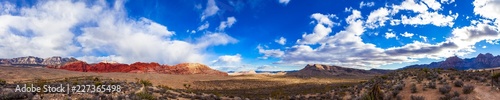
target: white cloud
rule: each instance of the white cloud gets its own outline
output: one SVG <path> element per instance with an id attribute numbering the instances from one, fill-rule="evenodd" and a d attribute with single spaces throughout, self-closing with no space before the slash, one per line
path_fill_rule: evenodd
<path id="1" fill-rule="evenodd" d="M 405 1 L 400 4 L 402 5 L 393 5 L 393 7 L 396 11 L 399 10 L 410 10 L 416 13 L 420 13 L 427 12 L 428 8 L 423 2 L 416 2 L 413 0 L 405 0 Z"/>
<path id="2" fill-rule="evenodd" d="M 208 26 L 211 25 L 207 22 L 205 22 L 205 23 L 197 28 L 197 31 L 201 31 L 206 29 L 210 27 Z"/>
<path id="3" fill-rule="evenodd" d="M 214 64 L 236 64 L 241 63 L 241 61 L 242 59 L 240 54 L 235 54 L 237 55 L 227 55 L 219 56 L 217 60 L 213 61 Z"/>
<path id="4" fill-rule="evenodd" d="M 432 24 L 436 26 L 447 26 L 451 27 L 454 25 L 454 21 L 458 16 L 458 14 L 453 15 L 449 16 L 443 15 L 436 12 L 425 12 L 423 13 L 416 15 L 418 16 L 410 17 L 405 16 L 407 15 L 402 15 L 401 23 L 403 24 L 416 25 L 421 25 Z"/>
<path id="5" fill-rule="evenodd" d="M 289 0 L 279 0 L 279 3 L 282 4 L 286 5 L 291 1 Z"/>
<path id="6" fill-rule="evenodd" d="M 500 34 L 498 31 L 497 27 L 482 23 L 477 24 L 477 26 L 470 26 L 453 29 L 451 36 L 446 38 L 445 41 L 433 44 L 427 43 L 427 37 L 418 35 L 424 42 L 414 41 L 399 47 L 393 47 L 385 49 L 379 48 L 373 44 L 363 42 L 361 36 L 365 31 L 364 22 L 362 18 L 356 10 L 352 10 L 353 14 L 349 16 L 345 19 L 349 25 L 345 27 L 345 29 L 333 35 L 329 35 L 332 31 L 324 31 L 326 35 L 321 36 L 321 39 L 312 43 L 317 43 L 315 44 L 307 44 L 298 42 L 294 45 L 284 50 L 284 54 L 280 57 L 281 60 L 275 63 L 284 64 L 308 64 L 313 63 L 330 64 L 348 67 L 361 68 L 365 69 L 378 67 L 382 65 L 397 63 L 418 61 L 417 59 L 425 58 L 438 59 L 456 55 L 460 57 L 475 51 L 474 45 L 481 41 L 494 41 L 500 39 Z M 398 36 L 390 31 L 385 36 L 388 38 L 395 38 Z M 402 36 L 411 37 L 416 34 L 411 33 L 403 33 Z M 300 41 L 310 38 L 303 35 L 302 39 L 297 39 Z M 330 27 L 324 27 L 323 31 L 332 28 Z"/>
<path id="7" fill-rule="evenodd" d="M 280 38 L 275 40 L 276 43 L 283 45 L 285 45 L 286 42 L 286 38 L 282 37 L 280 37 Z"/>
<path id="8" fill-rule="evenodd" d="M 482 46 L 482 48 L 487 48 L 487 46 Z"/>
<path id="9" fill-rule="evenodd" d="M 498 0 L 476 0 L 473 2 L 474 8 L 474 12 L 476 15 L 480 15 L 481 17 L 494 20 L 495 19 L 496 19 L 495 23 L 496 25 L 500 25 L 500 6 L 500 1 Z"/>
<path id="10" fill-rule="evenodd" d="M 371 12 L 366 21 L 366 26 L 369 28 L 376 28 L 381 26 L 385 26 L 385 22 L 391 18 L 386 17 L 389 15 L 389 10 L 387 8 L 381 7 L 383 8 L 380 8 L 376 10 Z"/>
<path id="11" fill-rule="evenodd" d="M 236 54 L 234 55 L 227 55 L 219 56 L 217 60 L 211 61 L 213 62 L 209 65 L 213 68 L 216 69 L 223 71 L 235 71 L 243 69 L 246 69 L 243 67 L 245 67 L 242 63 L 242 59 L 243 59 L 240 54 Z"/>
<path id="12" fill-rule="evenodd" d="M 441 9 L 441 5 L 438 1 L 434 0 L 423 0 L 424 3 L 430 8 L 434 10 L 440 10 Z"/>
<path id="13" fill-rule="evenodd" d="M 391 32 L 387 32 L 386 34 L 385 32 L 385 37 L 386 39 L 393 38 L 397 38 L 396 34 Z"/>
<path id="14" fill-rule="evenodd" d="M 136 20 L 128 18 L 126 12 L 123 7 L 123 2 L 119 1 L 115 2 L 114 7 L 110 7 L 103 1 L 92 2 L 93 5 L 77 1 L 51 1 L 43 2 L 41 1 L 31 7 L 20 7 L 17 15 L 4 14 L 0 15 L 0 44 L 0 51 L 9 52 L 0 54 L 0 58 L 9 58 L 23 56 L 37 56 L 41 57 L 58 56 L 72 56 L 92 63 L 98 60 L 115 60 L 124 63 L 132 63 L 136 61 L 153 62 L 157 62 L 165 64 L 175 64 L 183 62 L 196 62 L 205 63 L 207 56 L 205 49 L 210 46 L 219 45 L 223 45 L 237 42 L 237 40 L 223 33 L 209 33 L 199 38 L 193 43 L 177 40 L 170 39 L 175 33 L 167 29 L 167 27 L 145 18 L 140 18 Z M 3 3 L 0 5 L 6 5 L 9 3 Z M 58 9 L 60 8 L 72 8 L 70 9 Z"/>
<path id="15" fill-rule="evenodd" d="M 315 44 L 319 42 L 323 39 L 330 33 L 332 32 L 331 26 L 332 28 L 334 23 L 334 22 L 330 20 L 330 16 L 332 15 L 325 15 L 318 13 L 314 13 L 316 14 L 311 15 L 311 18 L 316 20 L 316 25 L 314 28 L 314 32 L 310 34 L 306 34 L 305 32 L 302 36 L 303 38 L 303 40 L 298 40 L 297 39 L 298 43 L 305 44 Z"/>
<path id="16" fill-rule="evenodd" d="M 375 5 L 375 3 L 373 2 L 366 2 L 366 4 L 363 0 L 360 4 L 360 8 L 367 7 L 371 7 Z"/>
<path id="17" fill-rule="evenodd" d="M 208 32 L 208 34 L 206 34 L 203 36 L 197 39 L 195 40 L 197 40 L 195 45 L 199 48 L 205 48 L 210 46 L 221 45 L 236 43 L 238 42 L 238 40 L 224 33 L 214 33 Z"/>
<path id="18" fill-rule="evenodd" d="M 419 35 L 419 39 L 420 37 L 424 42 L 428 42 L 427 37 L 425 36 Z"/>
<path id="19" fill-rule="evenodd" d="M 223 30 L 227 28 L 232 27 L 233 24 L 237 22 L 235 21 L 237 21 L 235 17 L 228 17 L 226 21 L 222 21 L 217 29 L 222 31 Z"/>
<path id="20" fill-rule="evenodd" d="M 440 2 L 444 4 L 450 4 L 455 2 L 455 0 L 441 0 Z"/>
<path id="21" fill-rule="evenodd" d="M 201 19 L 202 21 L 208 17 L 215 15 L 218 11 L 219 9 L 216 4 L 215 0 L 208 0 L 207 3 L 206 7 L 202 14 Z"/>
<path id="22" fill-rule="evenodd" d="M 402 34 L 399 34 L 404 37 L 412 38 L 414 35 L 413 33 L 406 32 Z"/>
<path id="23" fill-rule="evenodd" d="M 257 66 L 256 71 L 274 71 L 278 69 L 278 67 L 276 66 L 267 65 L 263 65 L 258 67 Z"/>
<path id="24" fill-rule="evenodd" d="M 259 54 L 264 54 L 264 56 L 259 58 L 265 59 L 268 59 L 268 57 L 282 57 L 284 54 L 284 52 L 278 49 L 274 49 L 266 50 L 261 46 L 260 45 L 258 46 L 257 47 Z"/>

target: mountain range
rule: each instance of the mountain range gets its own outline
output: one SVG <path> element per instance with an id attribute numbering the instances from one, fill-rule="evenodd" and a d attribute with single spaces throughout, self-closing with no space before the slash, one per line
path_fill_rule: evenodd
<path id="1" fill-rule="evenodd" d="M 57 56 L 47 58 L 43 58 L 31 56 L 22 57 L 7 59 L 0 59 L 0 66 L 26 67 L 40 67 L 57 69 L 61 69 L 73 71 L 88 72 L 98 72 L 102 73 L 109 72 L 137 73 L 149 73 L 172 74 L 184 75 L 189 74 L 203 74 L 218 75 L 227 76 L 227 73 L 212 69 L 205 65 L 197 63 L 181 63 L 173 66 L 165 65 L 161 65 L 155 62 L 147 63 L 142 62 L 138 62 L 131 64 L 124 64 L 116 62 L 111 62 L 105 61 L 93 64 L 89 64 L 83 61 L 78 60 L 74 58 L 65 58 Z"/>
<path id="2" fill-rule="evenodd" d="M 492 68 L 499 67 L 500 67 L 500 57 L 499 55 L 495 56 L 489 53 L 483 54 L 481 53 L 476 56 L 477 57 L 471 58 L 467 58 L 463 59 L 456 56 L 450 57 L 443 61 L 437 62 L 433 62 L 429 64 L 420 64 L 407 66 L 403 68 L 447 68 L 445 69 L 451 68 L 459 70 L 478 69 Z"/>
<path id="3" fill-rule="evenodd" d="M 302 69 L 296 72 L 287 73 L 286 75 L 292 76 L 305 77 L 322 77 L 341 76 L 370 76 L 384 74 L 390 72 L 392 72 L 392 70 L 375 69 L 367 70 L 351 68 L 342 67 L 333 65 L 312 64 L 308 64 Z"/>
<path id="4" fill-rule="evenodd" d="M 26 67 L 32 67 L 37 66 L 41 67 L 50 66 L 61 66 L 68 62 L 78 61 L 77 59 L 70 57 L 72 58 L 64 58 L 59 56 L 55 56 L 47 58 L 43 58 L 31 56 L 26 56 L 28 57 L 21 57 L 9 59 L 0 59 L 0 65 L 7 66 Z"/>

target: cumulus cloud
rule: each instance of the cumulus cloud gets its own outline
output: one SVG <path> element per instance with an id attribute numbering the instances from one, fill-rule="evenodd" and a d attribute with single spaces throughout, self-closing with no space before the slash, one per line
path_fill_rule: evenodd
<path id="1" fill-rule="evenodd" d="M 268 57 L 280 57 L 284 55 L 284 52 L 278 49 L 272 49 L 268 50 L 264 49 L 261 45 L 258 45 L 257 47 L 259 54 L 264 54 L 264 56 L 259 58 L 264 59 L 268 59 Z"/>
<path id="2" fill-rule="evenodd" d="M 286 38 L 282 37 L 280 37 L 280 38 L 275 40 L 276 43 L 283 45 L 285 45 L 286 42 Z"/>
<path id="3" fill-rule="evenodd" d="M 280 4 L 288 5 L 287 4 L 291 1 L 289 0 L 278 0 Z"/>
<path id="4" fill-rule="evenodd" d="M 217 29 L 222 31 L 223 30 L 230 27 L 235 23 L 237 22 L 235 21 L 237 21 L 235 17 L 228 17 L 226 21 L 222 21 Z"/>
<path id="5" fill-rule="evenodd" d="M 369 28 L 376 28 L 381 26 L 385 26 L 385 22 L 391 18 L 388 18 L 389 12 L 390 11 L 386 8 L 383 7 L 378 9 L 374 11 L 373 11 L 369 14 L 368 19 L 366 21 L 366 26 Z"/>
<path id="6" fill-rule="evenodd" d="M 423 1 L 419 2 L 417 2 L 414 0 L 406 0 L 402 2 L 401 5 L 393 5 L 393 8 L 396 10 L 410 10 L 416 13 L 420 13 L 427 12 L 427 11 L 429 8 L 425 5 Z"/>
<path id="7" fill-rule="evenodd" d="M 406 32 L 401 34 L 400 35 L 404 37 L 412 38 L 414 35 L 413 33 Z"/>
<path id="8" fill-rule="evenodd" d="M 212 61 L 211 66 L 213 68 L 224 71 L 232 71 L 239 70 L 244 68 L 244 65 L 242 64 L 241 63 L 242 58 L 240 54 L 237 54 L 233 55 L 227 55 L 219 56 L 217 60 Z"/>
<path id="9" fill-rule="evenodd" d="M 302 40 L 298 40 L 297 39 L 298 43 L 305 44 L 315 44 L 323 40 L 328 34 L 332 32 L 332 28 L 334 24 L 334 22 L 329 19 L 332 17 L 334 17 L 334 15 L 326 15 L 318 13 L 314 13 L 316 14 L 312 14 L 310 18 L 315 19 L 316 25 L 314 28 L 314 29 L 313 33 L 308 34 L 304 33 L 302 36 L 303 38 Z"/>
<path id="10" fill-rule="evenodd" d="M 137 61 L 142 61 L 149 62 L 151 61 L 168 64 L 176 64 L 182 62 L 205 62 L 207 55 L 204 50 L 209 46 L 224 45 L 237 42 L 237 40 L 224 33 L 209 33 L 197 39 L 199 41 L 193 42 L 189 42 L 170 39 L 176 34 L 165 26 L 146 18 L 132 19 L 128 18 L 126 12 L 123 7 L 123 1 L 116 1 L 111 8 L 105 1 L 98 1 L 90 3 L 75 1 L 49 1 L 43 2 L 41 1 L 30 7 L 19 7 L 16 15 L 4 11 L 0 17 L 0 43 L 0 51 L 8 52 L 10 53 L 1 53 L 0 57 L 7 58 L 22 56 L 37 56 L 41 57 L 58 56 L 72 56 L 92 63 L 98 60 L 115 60 L 124 63 L 131 63 Z M 8 3 L 2 3 L 2 8 L 6 5 L 13 5 Z M 72 8 L 70 9 L 58 9 L 60 8 Z"/>
<path id="11" fill-rule="evenodd" d="M 367 7 L 371 7 L 375 5 L 375 2 L 366 2 L 366 4 L 363 0 L 360 4 L 360 8 Z"/>
<path id="12" fill-rule="evenodd" d="M 458 14 L 457 14 L 450 16 L 443 15 L 436 12 L 423 12 L 425 13 L 418 14 L 418 15 L 413 17 L 409 17 L 405 15 L 402 15 L 401 23 L 403 24 L 416 25 L 423 25 L 432 24 L 436 26 L 447 26 L 452 27 L 454 23 L 454 21 L 458 16 Z"/>
<path id="13" fill-rule="evenodd" d="M 298 42 L 294 45 L 284 50 L 284 54 L 280 57 L 281 60 L 275 63 L 284 64 L 308 64 L 312 63 L 331 64 L 348 67 L 361 68 L 365 69 L 374 68 L 384 65 L 396 63 L 411 62 L 419 61 L 416 59 L 427 58 L 436 59 L 448 57 L 456 55 L 461 56 L 474 52 L 475 44 L 481 41 L 492 41 L 500 39 L 500 35 L 498 27 L 482 22 L 475 25 L 457 28 L 453 29 L 451 35 L 441 42 L 433 44 L 427 43 L 427 36 L 417 35 L 425 42 L 416 41 L 397 47 L 385 48 L 380 48 L 373 44 L 363 42 L 361 35 L 365 33 L 364 21 L 357 10 L 352 10 L 352 14 L 344 19 L 348 24 L 345 29 L 335 33 L 334 35 L 330 35 L 331 31 L 322 31 L 325 33 L 321 33 L 320 39 L 307 43 Z M 320 32 L 314 32 L 311 34 L 304 35 L 297 41 L 302 41 L 310 38 L 309 36 Z M 388 38 L 393 38 L 397 37 L 395 33 L 390 32 L 385 35 Z M 416 34 L 406 32 L 400 35 L 407 37 L 411 37 Z M 332 27 L 325 27 L 326 25 L 318 24 L 322 26 L 323 30 L 328 30 Z M 321 22 L 331 22 L 330 19 L 326 19 Z M 427 24 L 434 24 L 432 23 L 424 23 Z M 312 46 L 320 44 L 318 46 Z"/>
<path id="14" fill-rule="evenodd" d="M 201 19 L 202 21 L 208 17 L 215 15 L 218 11 L 219 9 L 217 5 L 216 4 L 215 0 L 208 0 L 206 6 L 206 7 L 202 14 Z"/>
<path id="15" fill-rule="evenodd" d="M 473 2 L 474 8 L 474 12 L 476 15 L 480 15 L 481 17 L 489 19 L 496 19 L 495 23 L 498 25 L 500 25 L 500 1 L 496 0 L 476 0 Z"/>

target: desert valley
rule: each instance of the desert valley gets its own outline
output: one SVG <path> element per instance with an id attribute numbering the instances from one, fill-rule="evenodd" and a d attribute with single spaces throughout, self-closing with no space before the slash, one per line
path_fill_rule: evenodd
<path id="1" fill-rule="evenodd" d="M 451 57 L 441 62 L 435 62 L 430 64 L 414 65 L 395 70 L 386 70 L 378 69 L 364 70 L 331 65 L 309 64 L 302 69 L 297 71 L 249 71 L 236 72 L 228 73 L 212 69 L 206 65 L 195 63 L 183 63 L 175 65 L 162 65 L 154 62 L 148 63 L 138 62 L 131 64 L 123 64 L 115 62 L 103 62 L 91 64 L 72 58 L 55 57 L 41 58 L 31 56 L 8 59 L 1 59 L 0 76 L 0 100 L 21 99 L 100 99 L 104 100 L 111 99 L 125 100 L 144 99 L 188 99 L 211 100 L 221 100 L 232 99 L 236 100 L 247 99 L 286 99 L 301 100 L 306 99 L 357 100 L 427 100 L 489 100 L 500 98 L 499 88 L 500 84 L 500 71 L 494 71 L 500 61 L 500 57 L 488 53 L 481 54 L 474 58 L 463 59 L 456 57 Z M 35 84 L 35 86 L 64 84 L 73 85 L 83 84 L 104 85 L 120 85 L 124 88 L 119 92 L 71 93 L 15 92 L 15 87 L 20 84 Z"/>

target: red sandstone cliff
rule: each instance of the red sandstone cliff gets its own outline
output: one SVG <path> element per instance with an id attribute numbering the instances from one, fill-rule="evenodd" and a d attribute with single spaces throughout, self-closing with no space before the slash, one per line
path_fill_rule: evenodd
<path id="1" fill-rule="evenodd" d="M 129 64 L 111 63 L 107 63 L 87 64 L 86 62 L 80 61 L 74 61 L 76 62 L 71 62 L 66 64 L 59 68 L 62 69 L 74 71 L 89 72 L 114 72 L 137 73 L 150 73 L 173 74 L 178 74 L 182 75 L 193 74 L 203 74 L 218 75 L 227 76 L 228 74 L 224 72 L 219 71 L 212 69 L 205 65 L 197 63 L 183 63 L 172 66 L 165 65 L 161 65 L 155 62 L 149 63 L 138 62 L 128 65 Z"/>

